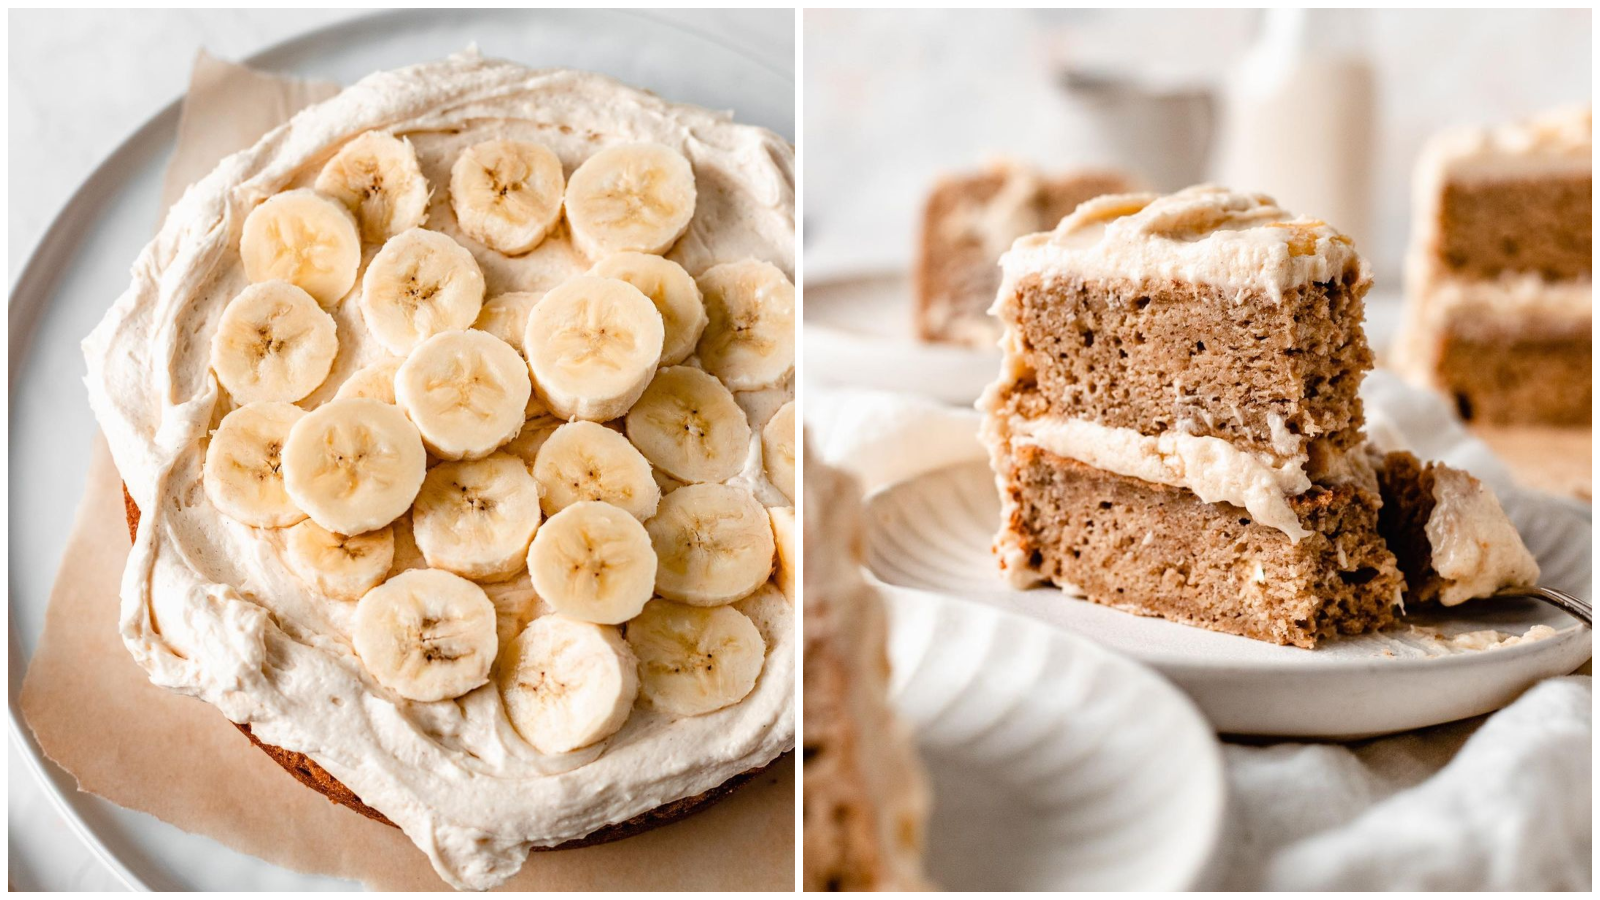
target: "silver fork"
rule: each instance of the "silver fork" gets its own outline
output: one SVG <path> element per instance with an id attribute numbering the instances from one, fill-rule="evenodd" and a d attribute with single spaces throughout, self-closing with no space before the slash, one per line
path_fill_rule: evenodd
<path id="1" fill-rule="evenodd" d="M 1589 602 L 1553 588 L 1523 586 L 1502 589 L 1491 596 L 1499 598 L 1520 597 L 1530 597 L 1543 600 L 1579 619 L 1592 628 L 1592 608 Z"/>

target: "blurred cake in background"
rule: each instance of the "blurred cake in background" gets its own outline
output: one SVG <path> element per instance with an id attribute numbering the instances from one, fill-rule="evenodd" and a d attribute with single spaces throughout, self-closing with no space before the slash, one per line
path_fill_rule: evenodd
<path id="1" fill-rule="evenodd" d="M 1361 325 L 1371 275 L 1349 238 L 1320 220 L 1290 214 L 1264 196 L 1199 186 L 1169 195 L 1105 195 L 1080 206 L 1051 233 L 1022 238 L 1003 258 L 1004 284 L 995 310 L 1004 326 L 1002 373 L 981 399 L 982 430 L 1001 494 L 1002 522 L 994 547 L 1004 573 L 1017 588 L 1044 582 L 1118 609 L 1272 642 L 1311 648 L 1328 637 L 1377 630 L 1392 621 L 1404 581 L 1378 530 L 1379 488 L 1365 449 L 1360 382 L 1373 361 Z"/>
<path id="2" fill-rule="evenodd" d="M 819 463 L 808 451 L 805 459 L 803 809 L 803 889 L 808 891 L 913 890 L 925 887 L 921 866 L 924 822 L 930 802 L 925 781 L 910 735 L 888 706 L 887 622 L 882 600 L 861 576 L 861 495 L 852 479 Z"/>
<path id="3" fill-rule="evenodd" d="M 926 202 L 914 278 L 916 330 L 922 340 L 990 347 L 999 339 L 1000 327 L 989 314 L 1000 284 L 999 258 L 1018 237 L 1051 229 L 1084 201 L 1103 194 L 1121 193 L 1134 189 L 1127 175 L 1107 170 L 1087 170 L 1048 175 L 1021 163 L 997 162 L 982 171 L 947 175 L 936 184 Z"/>
<path id="4" fill-rule="evenodd" d="M 1491 425 L 1589 426 L 1591 422 L 1592 348 L 1591 344 L 1592 116 L 1588 108 L 1574 108 L 1499 127 L 1452 131 L 1435 136 L 1421 155 L 1414 178 L 1413 231 L 1406 272 L 1407 314 L 1393 362 L 1412 380 L 1447 393 L 1467 422 Z"/>

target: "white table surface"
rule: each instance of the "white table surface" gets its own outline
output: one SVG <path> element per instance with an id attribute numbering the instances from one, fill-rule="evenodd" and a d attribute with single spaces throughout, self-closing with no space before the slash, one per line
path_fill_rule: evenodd
<path id="1" fill-rule="evenodd" d="M 9 16 L 10 193 L 8 251 L 10 288 L 51 221 L 90 172 L 136 128 L 186 90 L 193 56 L 201 47 L 222 58 L 240 59 L 308 31 L 365 14 L 359 10 L 189 10 L 121 10 L 13 11 Z M 19 890 L 122 890 L 123 886 L 80 842 L 54 808 L 14 744 L 8 748 L 8 885 Z M 657 11 L 655 15 L 734 42 L 780 62 L 794 59 L 793 18 L 764 11 L 713 10 L 709 11 Z M 157 224 L 157 211 L 152 210 L 151 229 Z"/>

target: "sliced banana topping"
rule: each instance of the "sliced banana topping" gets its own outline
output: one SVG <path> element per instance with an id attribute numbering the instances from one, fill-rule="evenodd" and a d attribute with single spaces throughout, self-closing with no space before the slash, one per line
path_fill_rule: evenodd
<path id="1" fill-rule="evenodd" d="M 352 645 L 366 668 L 382 685 L 410 701 L 429 702 L 458 697 L 486 683 L 498 648 L 495 606 L 479 585 L 448 572 L 430 569 L 406 570 L 365 594 L 357 604 L 352 633 Z"/>
<path id="2" fill-rule="evenodd" d="M 396 372 L 405 359 L 397 357 L 391 357 L 368 365 L 354 372 L 338 389 L 335 395 L 335 399 L 368 398 L 391 404 L 396 404 L 395 387 Z"/>
<path id="3" fill-rule="evenodd" d="M 442 459 L 480 459 L 512 439 L 520 431 L 531 390 L 527 366 L 514 348 L 484 331 L 447 331 L 428 338 L 414 350 L 396 372 L 395 393 L 398 404 L 416 426 L 430 450 Z"/>
<path id="4" fill-rule="evenodd" d="M 685 486 L 663 497 L 656 515 L 644 524 L 658 559 L 655 584 L 656 592 L 666 598 L 700 606 L 714 606 L 729 603 L 748 595 L 771 577 L 776 550 L 773 528 L 766 511 L 748 489 L 732 485 L 700 484 Z"/>
<path id="5" fill-rule="evenodd" d="M 543 296 L 543 292 L 510 292 L 495 296 L 484 303 L 472 327 L 487 332 L 503 340 L 521 353 L 529 315 L 534 307 Z"/>
<path id="6" fill-rule="evenodd" d="M 513 140 L 491 140 L 472 145 L 461 152 L 451 169 L 451 202 L 458 224 L 468 236 L 492 249 L 513 257 L 534 250 L 560 218 L 565 183 L 561 161 L 550 149 L 539 144 Z"/>
<path id="7" fill-rule="evenodd" d="M 363 240 L 377 244 L 403 231 L 424 224 L 431 191 L 420 167 L 415 151 L 409 141 L 381 131 L 368 131 L 347 142 L 322 169 L 315 182 L 315 190 L 343 203 L 357 218 Z"/>
<path id="8" fill-rule="evenodd" d="M 356 535 L 344 535 L 331 532 L 310 520 L 305 520 L 285 531 L 287 561 L 291 569 L 304 581 L 322 594 L 337 600 L 356 601 L 371 589 L 384 581 L 395 558 L 395 541 L 392 526 Z"/>
<path id="9" fill-rule="evenodd" d="M 499 688 L 510 721 L 522 738 L 543 754 L 561 754 L 593 744 L 616 733 L 628 719 L 638 692 L 637 661 L 616 627 L 578 621 L 555 613 L 534 619 L 513 641 L 500 668 Z"/>
<path id="10" fill-rule="evenodd" d="M 426 454 L 418 430 L 398 407 L 369 398 L 334 399 L 294 422 L 282 453 L 283 482 L 290 498 L 324 529 L 351 536 L 383 527 L 407 511 L 425 478 Z"/>
<path id="11" fill-rule="evenodd" d="M 795 509 L 791 507 L 774 507 L 767 510 L 774 534 L 777 556 L 776 581 L 783 594 L 792 602 L 798 598 L 796 577 L 798 570 L 794 539 L 795 529 Z"/>
<path id="12" fill-rule="evenodd" d="M 536 462 L 538 452 L 555 430 L 565 423 L 551 415 L 534 401 L 534 405 L 538 407 L 525 422 L 517 436 L 505 445 L 502 450 L 520 459 L 532 474 Z"/>
<path id="13" fill-rule="evenodd" d="M 699 716 L 737 703 L 751 692 L 764 665 L 766 644 L 752 619 L 732 607 L 700 608 L 658 599 L 651 601 L 640 615 L 626 624 L 625 636 L 638 660 L 640 691 L 653 707 L 675 716 Z"/>
<path id="14" fill-rule="evenodd" d="M 659 144 L 643 143 L 609 147 L 588 158 L 573 173 L 567 185 L 565 201 L 567 218 L 575 246 L 593 261 L 612 253 L 627 251 L 661 254 L 667 252 L 687 229 L 694 212 L 696 200 L 695 178 L 689 162 L 680 152 Z"/>
<path id="15" fill-rule="evenodd" d="M 626 281 L 580 275 L 549 291 L 530 313 L 523 343 L 539 399 L 555 414 L 563 418 L 604 421 L 623 416 L 649 383 L 661 354 L 664 330 L 661 316 L 649 299 Z"/>
<path id="16" fill-rule="evenodd" d="M 242 229 L 240 253 L 246 276 L 251 283 L 282 280 L 300 287 L 324 307 L 333 306 L 353 287 L 361 259 L 361 245 L 356 220 L 341 203 L 308 188 L 279 193 L 260 204 L 247 215 Z"/>
<path id="17" fill-rule="evenodd" d="M 677 263 L 659 256 L 635 252 L 622 252 L 606 257 L 593 267 L 589 274 L 628 282 L 651 300 L 661 315 L 664 323 L 664 340 L 660 365 L 677 365 L 693 353 L 707 322 L 707 316 L 698 286 L 693 278 Z"/>
<path id="18" fill-rule="evenodd" d="M 523 568 L 529 545 L 541 521 L 539 487 L 520 460 L 505 454 L 495 454 L 481 460 L 442 463 L 429 470 L 413 507 L 413 535 L 429 566 L 481 581 L 501 580 L 514 576 Z"/>
<path id="19" fill-rule="evenodd" d="M 297 401 L 309 395 L 326 379 L 338 350 L 335 321 L 303 290 L 285 281 L 269 281 L 248 286 L 224 308 L 211 348 L 211 364 L 221 385 L 239 405 L 263 401 Z"/>
<path id="20" fill-rule="evenodd" d="M 543 491 L 543 509 L 550 516 L 575 503 L 588 500 L 598 500 L 617 506 L 642 521 L 654 515 L 660 498 L 660 491 L 651 475 L 651 465 L 623 435 L 603 425 L 580 420 L 562 425 L 544 442 L 536 457 L 533 473 Z"/>
<path id="21" fill-rule="evenodd" d="M 683 482 L 722 482 L 740 473 L 750 447 L 751 431 L 747 417 L 731 393 L 720 381 L 698 368 L 680 366 L 661 369 L 626 415 L 626 435 L 652 464 Z"/>
<path id="22" fill-rule="evenodd" d="M 775 385 L 789 373 L 795 363 L 795 289 L 781 270 L 767 262 L 748 260 L 711 267 L 696 279 L 703 295 L 709 321 L 696 350 L 703 366 L 735 390 L 751 390 Z"/>
<path id="23" fill-rule="evenodd" d="M 471 252 L 445 234 L 414 227 L 389 239 L 371 260 L 363 277 L 360 304 L 363 319 L 372 335 L 391 353 L 404 356 L 425 339 L 441 332 L 469 328 L 479 315 L 484 297 L 484 277 Z"/>
<path id="24" fill-rule="evenodd" d="M 243 524 L 259 527 L 283 527 L 305 519 L 307 514 L 297 506 L 285 489 L 281 468 L 283 451 L 291 429 L 306 413 L 289 402 L 256 402 L 234 410 L 225 416 L 211 438 L 204 458 L 202 481 L 207 496 L 221 513 Z"/>
<path id="25" fill-rule="evenodd" d="M 649 535 L 636 517 L 617 507 L 598 501 L 582 501 L 566 507 L 548 519 L 536 532 L 526 560 L 534 590 L 559 612 L 578 620 L 602 624 L 617 624 L 635 617 L 650 598 L 656 578 L 657 558 Z"/>
<path id="26" fill-rule="evenodd" d="M 762 449 L 763 467 L 769 481 L 793 503 L 796 498 L 795 475 L 796 456 L 795 437 L 795 403 L 791 400 L 782 405 L 764 427 L 762 433 Z"/>

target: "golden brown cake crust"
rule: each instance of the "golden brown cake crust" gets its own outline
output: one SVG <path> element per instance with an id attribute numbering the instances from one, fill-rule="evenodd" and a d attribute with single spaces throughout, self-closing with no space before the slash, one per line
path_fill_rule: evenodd
<path id="1" fill-rule="evenodd" d="M 668 803 L 628 820 L 603 827 L 583 837 L 551 847 L 534 847 L 535 850 L 572 849 L 612 842 L 670 823 L 712 805 L 779 761 L 781 757 L 771 763 L 745 772 L 703 793 Z M 330 801 L 353 810 L 369 818 L 387 825 L 394 825 L 382 813 L 362 802 L 358 796 L 309 757 L 261 741 L 251 731 L 247 724 L 232 723 L 257 747 L 264 752 L 302 784 L 326 796 Z M 135 538 L 141 512 L 123 485 L 125 514 L 131 540 Z"/>

